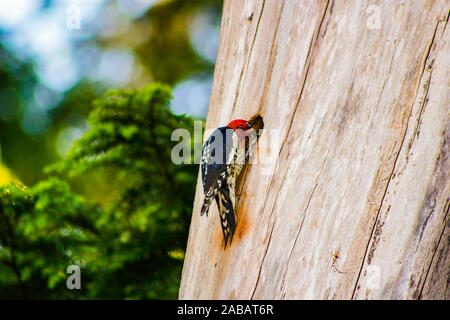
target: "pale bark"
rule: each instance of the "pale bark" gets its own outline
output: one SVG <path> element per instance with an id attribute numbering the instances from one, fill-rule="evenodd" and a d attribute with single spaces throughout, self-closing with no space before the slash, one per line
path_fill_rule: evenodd
<path id="1" fill-rule="evenodd" d="M 274 149 L 259 148 L 260 159 L 275 153 L 276 160 L 262 172 L 257 164 L 249 166 L 242 182 L 242 193 L 237 208 L 237 227 L 232 246 L 224 250 L 217 208 L 213 204 L 208 218 L 199 216 L 203 192 L 199 178 L 179 296 L 183 299 L 403 299 L 429 298 L 449 299 L 450 239 L 450 170 L 449 31 L 447 27 L 450 1 L 359 1 L 229 0 L 224 3 L 219 49 L 206 128 L 221 126 L 236 118 L 247 118 L 256 113 L 263 114 L 266 130 L 277 129 L 283 143 Z M 270 135 L 270 130 L 261 137 L 260 146 L 264 145 Z M 377 29 L 377 10 L 380 10 L 380 25 Z"/>

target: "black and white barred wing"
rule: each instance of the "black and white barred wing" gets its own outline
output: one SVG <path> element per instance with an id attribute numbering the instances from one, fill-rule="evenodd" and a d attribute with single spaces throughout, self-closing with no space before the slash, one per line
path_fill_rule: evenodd
<path id="1" fill-rule="evenodd" d="M 207 140 L 204 145 L 202 150 L 201 167 L 202 181 L 205 197 L 205 198 L 201 211 L 201 215 L 208 214 L 209 207 L 226 178 L 228 165 L 230 164 L 233 158 L 233 140 L 233 136 L 236 135 L 232 129 L 226 127 L 222 127 L 215 130 Z"/>

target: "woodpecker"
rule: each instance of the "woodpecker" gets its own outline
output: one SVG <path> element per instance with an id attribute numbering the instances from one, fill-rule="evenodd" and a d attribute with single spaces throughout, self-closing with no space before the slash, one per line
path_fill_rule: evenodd
<path id="1" fill-rule="evenodd" d="M 225 249 L 229 238 L 231 244 L 236 226 L 235 208 L 235 195 L 236 181 L 243 168 L 248 161 L 252 150 L 260 135 L 260 131 L 264 125 L 261 115 L 255 115 L 247 121 L 240 119 L 233 120 L 227 126 L 217 128 L 206 141 L 202 149 L 201 168 L 202 182 L 205 196 L 201 211 L 201 215 L 208 214 L 209 208 L 213 199 L 216 200 L 225 243 Z"/>

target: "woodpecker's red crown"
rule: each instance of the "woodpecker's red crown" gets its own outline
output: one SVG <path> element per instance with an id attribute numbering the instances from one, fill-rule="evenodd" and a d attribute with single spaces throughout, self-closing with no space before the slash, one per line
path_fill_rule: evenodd
<path id="1" fill-rule="evenodd" d="M 247 130 L 251 128 L 251 126 L 249 122 L 245 120 L 241 119 L 237 119 L 232 121 L 226 126 L 233 129 L 234 130 L 240 129 L 245 130 Z"/>
<path id="2" fill-rule="evenodd" d="M 236 131 L 237 129 L 241 129 L 245 131 L 251 129 L 252 127 L 255 131 L 259 132 L 258 131 L 264 128 L 264 124 L 262 116 L 258 114 L 253 115 L 248 121 L 241 119 L 237 119 L 230 122 L 227 126 L 227 127 L 231 128 Z"/>

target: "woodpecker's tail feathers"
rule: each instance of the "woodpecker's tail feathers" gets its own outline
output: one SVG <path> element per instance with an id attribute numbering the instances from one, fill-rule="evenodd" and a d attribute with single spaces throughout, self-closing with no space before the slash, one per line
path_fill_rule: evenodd
<path id="1" fill-rule="evenodd" d="M 216 196 L 216 201 L 219 209 L 219 213 L 224 239 L 224 247 L 225 249 L 229 238 L 230 240 L 230 245 L 231 245 L 236 225 L 235 213 L 230 199 L 227 191 L 223 190 L 226 192 L 219 192 Z"/>

